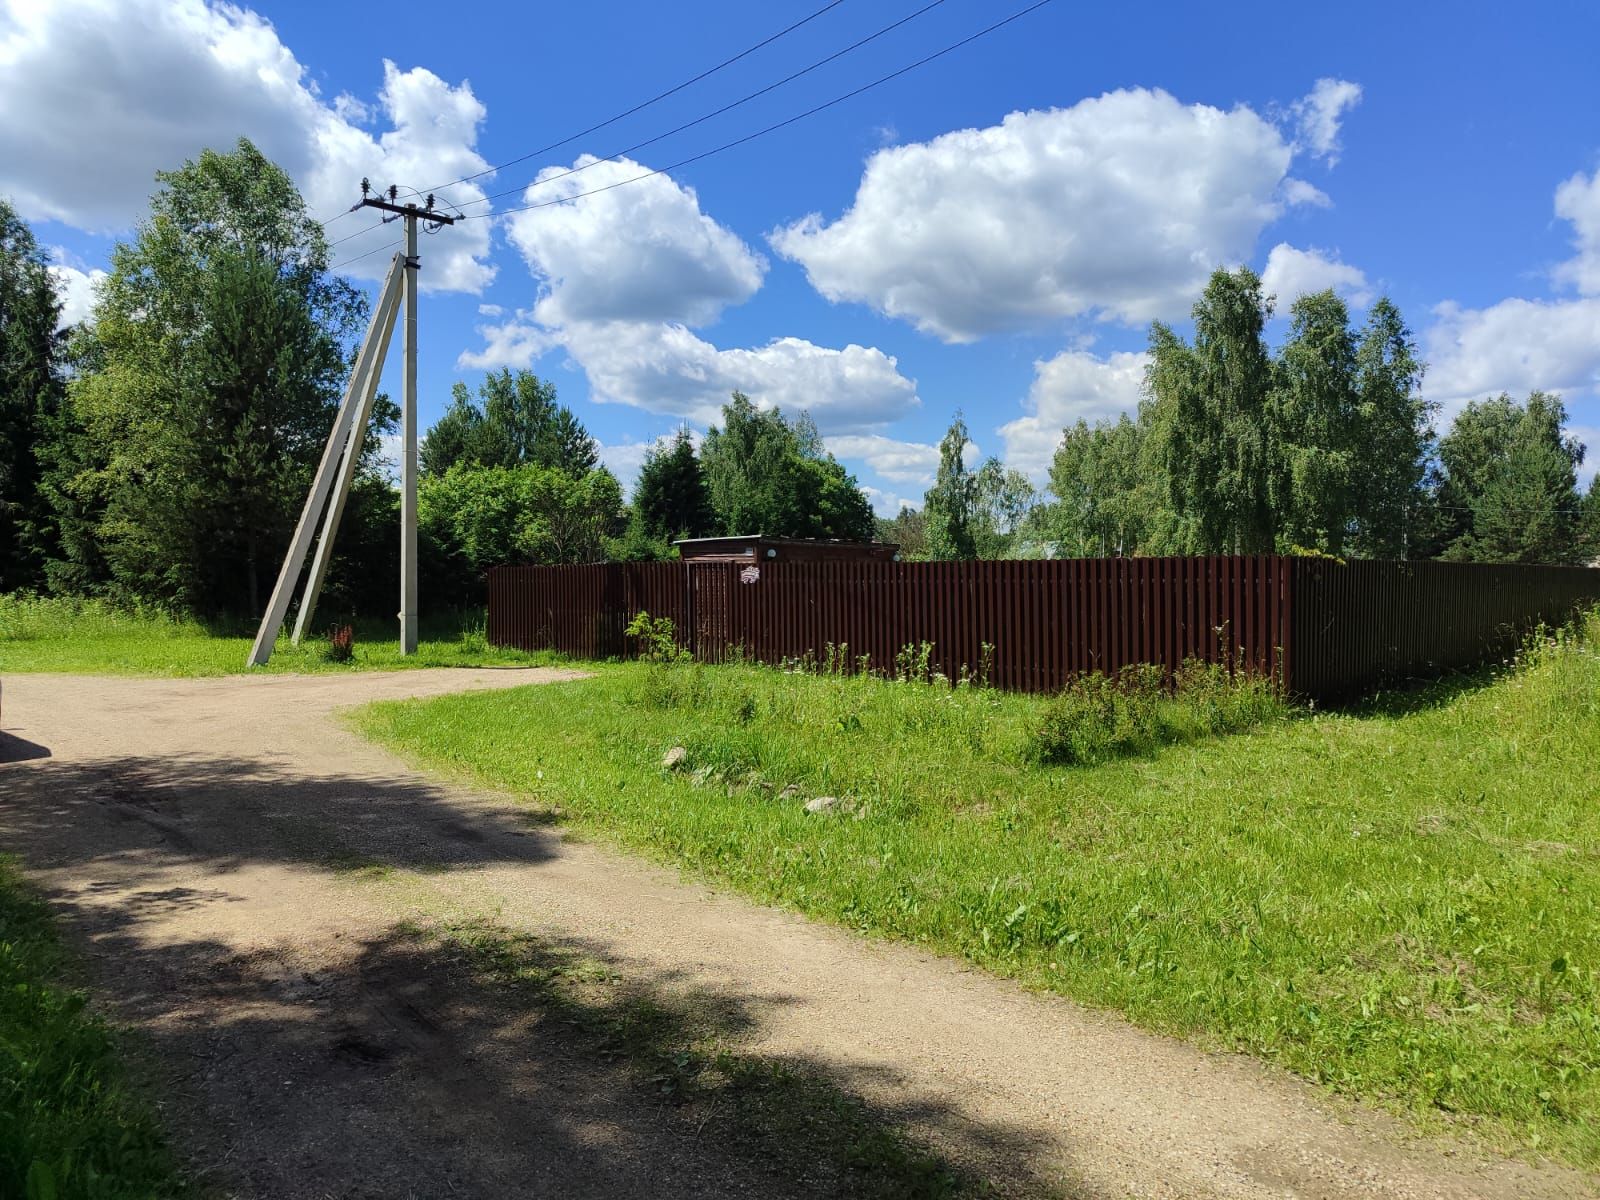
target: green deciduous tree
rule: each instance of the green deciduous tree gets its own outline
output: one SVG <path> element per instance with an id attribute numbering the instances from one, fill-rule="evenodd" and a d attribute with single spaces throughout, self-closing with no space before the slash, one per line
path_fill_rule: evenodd
<path id="1" fill-rule="evenodd" d="M 875 526 L 870 505 L 853 477 L 824 449 L 814 425 L 804 413 L 791 423 L 776 409 L 762 410 L 737 391 L 723 410 L 722 424 L 709 429 L 701 450 L 701 461 L 718 529 L 723 534 L 827 538 L 870 540 Z"/>
<path id="2" fill-rule="evenodd" d="M 1037 556 L 1042 550 L 1033 544 L 1035 532 L 1033 519 L 1039 492 L 1022 472 L 1006 467 L 999 458 L 991 456 L 982 463 L 975 475 L 975 504 L 973 528 L 977 558 L 990 559 Z"/>
<path id="3" fill-rule="evenodd" d="M 1275 526 L 1269 481 L 1273 454 L 1267 413 L 1274 372 L 1263 334 L 1272 309 L 1254 272 L 1242 267 L 1234 271 L 1216 270 L 1193 311 L 1196 335 L 1192 346 L 1159 321 L 1151 327 L 1147 389 L 1150 394 L 1154 458 L 1168 485 L 1164 521 L 1156 536 L 1163 548 L 1182 553 L 1261 553 L 1274 548 Z"/>
<path id="4" fill-rule="evenodd" d="M 277 566 L 334 415 L 347 373 L 346 347 L 366 309 L 361 293 L 328 273 L 325 237 L 286 174 L 243 139 L 231 154 L 208 151 L 179 170 L 158 175 L 160 186 L 133 240 L 117 246 L 88 331 L 82 337 L 70 401 L 85 433 L 70 477 L 59 488 L 79 504 L 117 592 L 204 612 L 260 611 L 265 581 Z"/>
<path id="5" fill-rule="evenodd" d="M 1355 530 L 1349 544 L 1353 553 L 1372 558 L 1409 558 L 1424 550 L 1435 515 L 1427 485 L 1434 440 L 1434 406 L 1424 400 L 1419 391 L 1423 370 L 1412 335 L 1394 304 L 1382 297 L 1372 305 L 1357 348 L 1356 375 L 1358 426 L 1354 441 L 1356 463 L 1354 483 Z"/>
<path id="6" fill-rule="evenodd" d="M 45 479 L 52 466 L 54 444 L 59 441 L 63 391 L 58 325 L 60 309 L 45 256 L 27 226 L 6 203 L 0 200 L 0 591 L 42 585 L 47 561 L 57 552 L 57 535 Z"/>
<path id="7" fill-rule="evenodd" d="M 1582 556 L 1585 561 L 1593 565 L 1600 565 L 1600 472 L 1591 478 L 1584 502 L 1581 531 Z"/>
<path id="8" fill-rule="evenodd" d="M 928 556 L 935 561 L 975 559 L 978 555 L 977 531 L 978 484 L 976 473 L 968 469 L 964 459 L 971 435 L 959 411 L 939 444 L 940 459 L 933 486 L 925 493 L 923 511 L 926 519 Z"/>
<path id="9" fill-rule="evenodd" d="M 1058 556 L 1067 557 L 1132 555 L 1148 544 L 1154 527 L 1154 508 L 1163 498 L 1151 485 L 1156 477 L 1145 469 L 1143 449 L 1146 439 L 1146 426 L 1123 414 L 1115 422 L 1103 421 L 1091 426 L 1082 420 L 1065 431 L 1050 468 L 1050 486 L 1056 499 L 1043 516 L 1043 527 Z"/>
<path id="10" fill-rule="evenodd" d="M 901 558 L 906 561 L 923 561 L 929 558 L 926 519 L 923 511 L 902 505 L 895 518 L 878 518 L 876 522 L 876 538 L 881 541 L 899 544 Z"/>
<path id="11" fill-rule="evenodd" d="M 427 592 L 447 603 L 479 603 L 483 596 L 483 575 L 492 566 L 512 564 L 554 564 L 596 562 L 605 559 L 607 541 L 621 531 L 623 508 L 620 485 L 610 472 L 602 467 L 576 477 L 561 469 L 530 465 L 511 467 L 454 467 L 443 475 L 424 478 L 419 489 L 419 531 Z"/>
<path id="12" fill-rule="evenodd" d="M 1346 305 L 1330 289 L 1301 297 L 1292 304 L 1290 333 L 1278 356 L 1268 410 L 1267 441 L 1272 450 L 1268 492 L 1275 535 L 1280 549 L 1311 548 L 1339 555 L 1353 531 L 1359 506 L 1360 415 L 1357 388 L 1357 348 Z"/>
<path id="13" fill-rule="evenodd" d="M 484 467 L 508 467 L 531 465 L 562 470 L 577 478 L 595 469 L 599 456 L 594 441 L 571 410 L 558 402 L 554 384 L 540 379 L 530 371 L 505 369 L 486 376 L 475 401 L 463 383 L 453 385 L 451 405 L 429 431 L 418 453 L 423 473 L 441 476 L 453 466 Z"/>
<path id="14" fill-rule="evenodd" d="M 1159 322 L 1151 328 L 1145 395 L 1136 419 L 1066 429 L 1051 472 L 1055 501 L 1040 516 L 1059 554 L 1244 553 L 1301 549 L 1399 558 L 1428 552 L 1435 510 L 1428 486 L 1433 439 L 1432 410 L 1418 392 L 1422 370 L 1410 332 L 1389 300 L 1376 301 L 1360 334 L 1352 329 L 1346 304 L 1330 291 L 1302 296 L 1291 305 L 1289 335 L 1275 356 L 1267 348 L 1263 331 L 1271 309 L 1251 271 L 1216 271 L 1196 308 L 1193 345 Z"/>

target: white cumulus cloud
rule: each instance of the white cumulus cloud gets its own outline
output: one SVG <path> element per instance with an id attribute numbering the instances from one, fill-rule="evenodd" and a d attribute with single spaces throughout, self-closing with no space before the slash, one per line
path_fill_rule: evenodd
<path id="1" fill-rule="evenodd" d="M 1135 323 L 1184 313 L 1214 267 L 1248 258 L 1262 229 L 1279 214 L 1293 150 L 1278 128 L 1245 106 L 1226 111 L 1205 105 L 1185 105 L 1161 90 L 1119 90 L 1066 108 L 1012 113 L 996 126 L 950 132 L 930 141 L 882 149 L 869 158 L 852 206 L 831 224 L 816 213 L 771 234 L 776 252 L 803 265 L 813 285 L 829 300 L 862 302 L 953 343 L 1093 312 Z M 1291 187 L 1289 196 L 1303 204 L 1310 193 Z"/>
<path id="2" fill-rule="evenodd" d="M 586 372 L 595 401 L 626 404 L 653 412 L 686 418 L 701 424 L 714 422 L 733 390 L 742 391 L 761 407 L 778 407 L 791 414 L 807 410 L 823 433 L 862 431 L 899 418 L 918 405 L 915 383 L 900 373 L 895 359 L 874 348 L 852 344 L 840 349 L 822 347 L 802 339 L 784 336 L 759 347 L 720 349 L 681 325 L 613 322 L 577 324 L 561 331 L 561 343 Z"/>
<path id="3" fill-rule="evenodd" d="M 855 344 L 833 349 L 794 337 L 779 337 L 757 347 L 719 347 L 693 330 L 716 320 L 727 306 L 744 302 L 760 288 L 768 264 L 736 235 L 701 210 L 696 192 L 661 174 L 580 199 L 577 193 L 640 177 L 649 169 L 632 162 L 613 163 L 583 157 L 575 175 L 546 170 L 524 196 L 528 204 L 570 195 L 573 202 L 511 214 L 508 220 L 511 241 L 522 255 L 538 290 L 532 304 L 505 321 L 479 327 L 486 344 L 459 357 L 462 367 L 523 366 L 559 347 L 586 373 L 594 401 L 631 406 L 704 424 L 715 421 L 732 392 L 739 389 L 759 405 L 809 411 L 824 434 L 865 431 L 902 416 L 918 404 L 915 383 L 900 373 L 895 359 L 874 348 Z"/>
<path id="4" fill-rule="evenodd" d="M 880 517 L 895 518 L 903 507 L 915 509 L 922 507 L 922 496 L 903 496 L 895 492 L 877 488 L 867 484 L 860 484 L 861 490 L 866 496 L 875 514 Z"/>
<path id="5" fill-rule="evenodd" d="M 378 105 L 390 128 L 376 136 L 361 127 L 377 117 L 354 96 L 324 102 L 303 66 L 265 18 L 245 8 L 199 0 L 62 0 L 47 4 L 0 0 L 0 188 L 29 219 L 54 219 L 91 232 L 116 232 L 129 228 L 142 212 L 159 170 L 177 168 L 205 148 L 227 151 L 244 135 L 294 177 L 314 215 L 331 218 L 357 199 L 359 179 L 426 187 L 441 178 L 474 173 L 487 165 L 473 147 L 485 111 L 466 83 L 453 87 L 425 69 L 402 70 L 386 62 Z M 424 288 L 476 291 L 490 281 L 488 221 L 472 221 L 443 231 L 426 246 Z M 336 264 L 397 239 L 396 226 L 345 240 L 333 253 Z M 349 273 L 375 279 L 386 269 L 388 256 L 377 252 L 351 264 Z M 375 220 L 356 214 L 334 224 L 329 238 L 341 238 Z M 482 189 L 468 184 L 449 192 L 456 203 L 479 198 Z"/>
<path id="6" fill-rule="evenodd" d="M 1468 401 L 1505 391 L 1521 396 L 1536 388 L 1567 393 L 1600 389 L 1600 297 L 1556 302 L 1511 298 L 1482 309 L 1466 309 L 1449 302 L 1437 308 L 1435 321 L 1423 338 L 1429 369 L 1424 379 L 1424 391 L 1451 416 Z"/>
<path id="7" fill-rule="evenodd" d="M 924 490 L 933 484 L 941 453 L 937 445 L 899 440 L 880 434 L 848 434 L 825 438 L 826 448 L 839 459 L 864 463 L 878 476 L 897 483 L 920 485 Z M 977 447 L 969 442 L 964 454 L 964 459 L 977 452 Z"/>
<path id="8" fill-rule="evenodd" d="M 1136 411 L 1143 385 L 1147 358 L 1145 352 L 1115 352 L 1104 358 L 1086 350 L 1067 350 L 1049 359 L 1035 362 L 1035 377 L 1024 405 L 1025 415 L 1000 427 L 1007 463 L 1038 481 L 1044 480 L 1064 430 L 1081 419 L 1092 423 Z"/>
<path id="9" fill-rule="evenodd" d="M 534 361 L 560 344 L 559 332 L 534 322 L 531 310 L 518 309 L 514 316 L 497 324 L 478 325 L 477 330 L 486 343 L 478 350 L 462 350 L 457 359 L 457 368 L 472 370 L 495 370 L 501 368 L 529 368 Z M 500 316 L 499 306 L 487 306 L 498 310 L 492 316 Z"/>
<path id="10" fill-rule="evenodd" d="M 767 263 L 732 232 L 701 211 L 695 192 L 662 174 L 640 179 L 649 170 L 630 160 L 602 161 L 585 155 L 571 169 L 546 168 L 524 195 L 524 204 L 548 203 L 629 180 L 639 181 L 564 203 L 513 213 L 507 219 L 511 239 L 544 291 L 534 308 L 537 319 L 550 326 L 582 321 L 665 321 L 697 326 L 715 320 L 725 307 L 748 300 L 761 286 Z"/>
<path id="11" fill-rule="evenodd" d="M 1557 280 L 1570 285 L 1583 295 L 1600 294 L 1600 169 L 1586 177 L 1580 172 L 1563 182 L 1555 192 L 1555 212 L 1574 226 L 1575 257 L 1558 267 L 1555 273 Z"/>
<path id="12" fill-rule="evenodd" d="M 1300 144 L 1315 157 L 1325 160 L 1330 167 L 1336 164 L 1340 150 L 1339 135 L 1344 113 L 1361 100 L 1362 88 L 1357 83 L 1333 78 L 1322 78 L 1317 80 L 1311 92 L 1292 107 Z"/>
<path id="13" fill-rule="evenodd" d="M 106 271 L 96 268 L 85 270 L 73 265 L 58 262 L 48 268 L 55 281 L 55 288 L 61 307 L 59 322 L 61 329 L 74 325 L 89 317 L 96 299 L 96 287 L 107 275 Z"/>
<path id="14" fill-rule="evenodd" d="M 1574 226 L 1575 256 L 1554 270 L 1556 280 L 1571 284 L 1581 293 L 1578 299 L 1544 300 L 1513 297 L 1476 310 L 1449 301 L 1436 307 L 1435 320 L 1422 339 L 1429 368 L 1423 384 L 1428 396 L 1442 405 L 1447 420 L 1468 401 L 1505 391 L 1519 396 L 1535 389 L 1572 393 L 1600 393 L 1600 239 L 1600 171 L 1593 176 L 1574 175 L 1555 189 L 1555 212 Z"/>
<path id="15" fill-rule="evenodd" d="M 1331 288 L 1342 297 L 1359 307 L 1363 307 L 1371 300 L 1371 291 L 1363 271 L 1315 248 L 1301 249 L 1279 242 L 1269 253 L 1262 277 L 1264 291 L 1277 299 L 1278 315 L 1287 315 L 1289 306 L 1301 296 Z"/>
<path id="16" fill-rule="evenodd" d="M 1292 206 L 1303 206 L 1327 208 L 1332 206 L 1332 200 L 1325 192 L 1304 180 L 1291 177 L 1285 179 L 1281 191 L 1286 203 Z"/>

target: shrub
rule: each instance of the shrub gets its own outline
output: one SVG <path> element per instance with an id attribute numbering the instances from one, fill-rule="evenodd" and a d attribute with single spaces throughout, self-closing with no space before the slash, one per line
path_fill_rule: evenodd
<path id="1" fill-rule="evenodd" d="M 660 664 L 670 664 L 689 657 L 689 652 L 676 641 L 674 621 L 666 617 L 652 618 L 647 611 L 640 610 L 624 630 L 625 636 L 637 640 L 639 661 Z"/>

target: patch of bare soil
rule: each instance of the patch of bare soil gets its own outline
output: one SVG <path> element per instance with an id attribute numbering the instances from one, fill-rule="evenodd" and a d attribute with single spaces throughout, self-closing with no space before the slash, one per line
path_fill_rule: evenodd
<path id="1" fill-rule="evenodd" d="M 606 849 L 571 842 L 506 799 L 435 782 L 342 728 L 333 710 L 373 699 L 563 680 L 570 672 L 492 670 L 180 681 L 24 676 L 6 681 L 7 738 L 0 745 L 0 847 L 19 853 L 83 951 L 101 1002 L 145 1049 L 175 1142 L 208 1192 L 248 1197 L 937 1196 L 990 1187 L 1001 1194 L 1139 1197 L 1564 1197 L 1599 1195 L 1592 1175 L 1504 1161 L 1413 1136 L 1382 1116 L 1330 1105 L 1311 1089 L 1245 1058 L 1212 1055 L 899 946 L 878 945 L 710 890 Z"/>

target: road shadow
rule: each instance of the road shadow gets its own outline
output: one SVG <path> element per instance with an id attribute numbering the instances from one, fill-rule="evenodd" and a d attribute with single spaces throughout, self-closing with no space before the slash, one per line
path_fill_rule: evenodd
<path id="1" fill-rule="evenodd" d="M 51 757 L 51 751 L 46 747 L 19 737 L 13 734 L 0 731 L 0 765 L 9 763 L 29 761 Z"/>
<path id="2" fill-rule="evenodd" d="M 192 755 L 71 762 L 43 758 L 8 771 L 0 791 L 0 843 L 60 886 L 47 893 L 113 1020 L 128 1028 L 177 1146 L 205 1192 L 258 1197 L 900 1197 L 1086 1195 L 1040 1175 L 1041 1141 L 1023 1129 L 975 1121 L 882 1067 L 842 1065 L 824 1051 L 771 1058 L 746 1049 L 765 1021 L 794 997 L 709 989 L 694 975 L 657 971 L 595 939 L 555 941 L 481 922 L 401 924 L 368 916 L 319 934 L 317 920 L 275 933 L 272 909 L 257 896 L 248 953 L 209 932 L 230 925 L 210 912 L 246 901 L 231 876 L 263 863 L 296 867 L 286 880 L 347 878 L 354 913 L 369 887 L 405 886 L 410 875 L 551 862 L 557 835 L 546 817 L 505 805 L 470 805 L 426 779 L 307 774 L 290 763 Z"/>
<path id="3" fill-rule="evenodd" d="M 167 1122 L 201 1190 L 266 1198 L 434 1196 L 509 1197 L 915 1197 L 1086 1195 L 1035 1175 L 1036 1139 L 1016 1129 L 976 1123 L 916 1093 L 884 1067 L 841 1067 L 809 1055 L 766 1057 L 740 1051 L 742 1036 L 783 1000 L 684 987 L 682 978 L 644 975 L 594 942 L 542 940 L 487 924 L 402 924 L 331 953 L 285 944 L 244 954 L 218 942 L 147 940 L 140 907 L 60 903 L 71 940 L 93 948 L 95 976 L 114 974 L 112 1017 L 131 1032 L 143 1073 L 164 1100 Z M 939 1154 L 908 1130 L 930 1131 L 956 1154 Z M 873 1105 L 860 1098 L 868 1090 L 898 1099 Z M 204 902 L 202 897 L 159 897 L 151 903 Z"/>
<path id="4" fill-rule="evenodd" d="M 8 775 L 0 797 L 0 830 L 12 851 L 39 865 L 71 863 L 91 870 L 98 860 L 113 861 L 124 884 L 142 870 L 154 876 L 177 864 L 224 874 L 250 864 L 289 864 L 343 871 L 392 869 L 438 871 L 494 865 L 543 863 L 554 855 L 552 818 L 537 811 L 500 806 L 463 807 L 445 788 L 421 778 L 346 774 L 310 774 L 286 760 L 175 755 L 74 761 L 42 760 Z"/>

